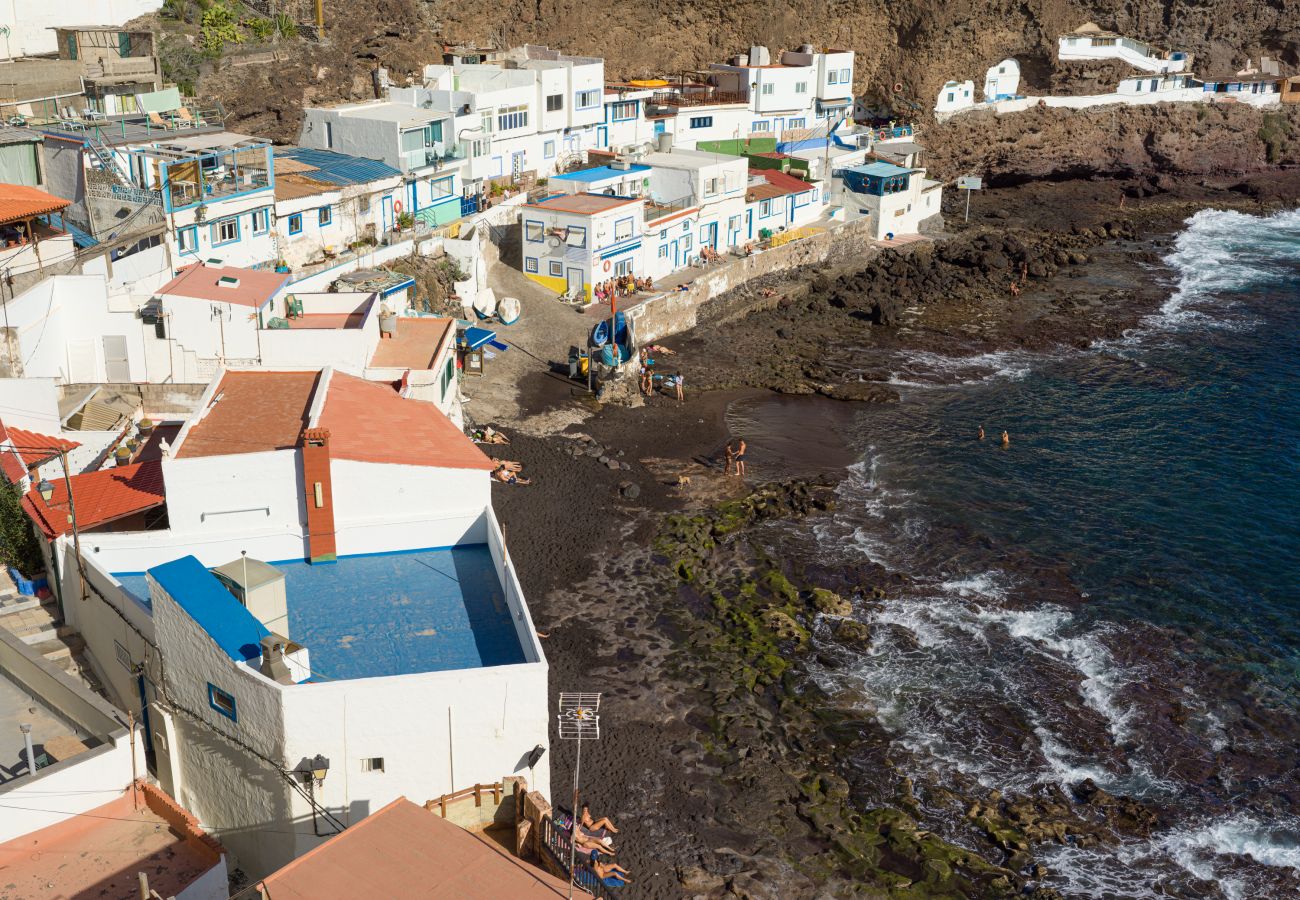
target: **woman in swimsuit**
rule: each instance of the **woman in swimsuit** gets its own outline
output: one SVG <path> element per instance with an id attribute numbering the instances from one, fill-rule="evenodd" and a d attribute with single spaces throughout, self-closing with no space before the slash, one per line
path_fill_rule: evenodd
<path id="1" fill-rule="evenodd" d="M 593 860 L 591 865 L 597 876 L 607 887 L 618 887 L 632 882 L 628 875 L 628 871 L 615 863 L 601 863 Z"/>

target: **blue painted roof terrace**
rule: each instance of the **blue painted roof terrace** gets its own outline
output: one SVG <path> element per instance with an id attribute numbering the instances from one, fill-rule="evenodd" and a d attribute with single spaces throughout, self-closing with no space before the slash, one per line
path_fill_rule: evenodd
<path id="1" fill-rule="evenodd" d="M 626 176 L 628 175 L 651 171 L 651 166 L 636 164 L 631 164 L 625 169 L 620 169 L 607 165 L 551 176 L 550 181 L 571 181 L 583 183 L 587 183 Z"/>
<path id="2" fill-rule="evenodd" d="M 274 152 L 276 157 L 291 159 L 303 164 L 314 167 L 315 171 L 301 173 L 314 180 L 330 184 L 344 186 L 358 185 L 401 175 L 400 171 L 378 160 L 339 153 L 335 151 L 300 147 L 277 147 Z"/>
<path id="3" fill-rule="evenodd" d="M 864 175 L 885 178 L 911 174 L 913 170 L 884 162 L 875 162 L 867 164 L 848 168 L 846 170 Z"/>
<path id="4" fill-rule="evenodd" d="M 261 657 L 260 640 L 271 632 L 237 600 L 234 595 L 195 557 L 191 555 L 149 569 L 148 573 L 157 583 L 213 640 L 232 659 L 240 663 Z"/>

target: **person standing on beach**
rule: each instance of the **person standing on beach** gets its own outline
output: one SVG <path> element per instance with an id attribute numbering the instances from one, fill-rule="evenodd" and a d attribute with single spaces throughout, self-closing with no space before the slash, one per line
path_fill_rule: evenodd
<path id="1" fill-rule="evenodd" d="M 1003 449 L 1009 449 L 1010 445 L 1010 439 L 1008 431 L 1004 430 L 1001 436 L 1001 445 Z"/>
<path id="2" fill-rule="evenodd" d="M 733 442 L 729 441 L 725 448 L 725 466 L 724 475 L 731 476 L 733 466 L 735 463 L 735 450 Z"/>
<path id="3" fill-rule="evenodd" d="M 734 454 L 735 470 L 735 474 L 739 477 L 744 477 L 746 469 L 745 460 L 747 445 L 743 438 L 737 438 L 737 446 Z"/>
<path id="4" fill-rule="evenodd" d="M 674 377 L 674 384 L 676 399 L 680 402 L 684 402 L 684 379 L 681 372 L 677 371 Z"/>

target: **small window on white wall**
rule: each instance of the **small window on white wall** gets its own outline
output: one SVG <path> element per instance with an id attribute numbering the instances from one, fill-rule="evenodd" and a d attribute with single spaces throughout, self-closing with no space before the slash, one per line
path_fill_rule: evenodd
<path id="1" fill-rule="evenodd" d="M 385 762 L 383 757 L 375 757 L 373 758 L 363 758 L 361 761 L 361 768 L 363 772 L 383 772 L 385 769 Z"/>

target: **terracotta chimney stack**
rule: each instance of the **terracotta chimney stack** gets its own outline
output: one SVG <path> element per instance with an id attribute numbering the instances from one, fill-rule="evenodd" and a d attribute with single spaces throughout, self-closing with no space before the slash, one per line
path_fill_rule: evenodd
<path id="1" fill-rule="evenodd" d="M 312 564 L 336 562 L 336 540 L 332 496 L 329 438 L 329 430 L 321 428 L 309 428 L 304 430 L 302 437 L 303 466 L 305 502 L 307 512 L 309 560 Z"/>

